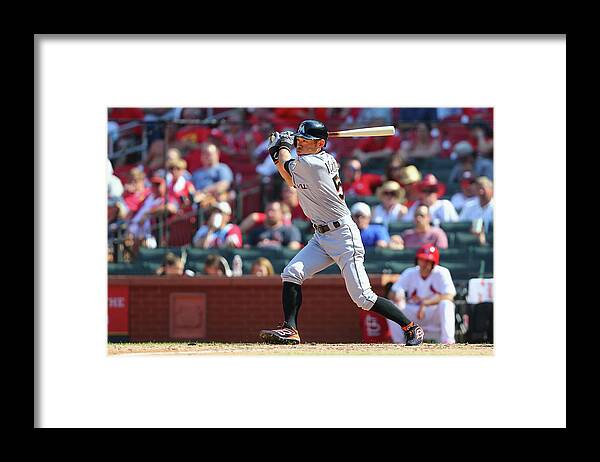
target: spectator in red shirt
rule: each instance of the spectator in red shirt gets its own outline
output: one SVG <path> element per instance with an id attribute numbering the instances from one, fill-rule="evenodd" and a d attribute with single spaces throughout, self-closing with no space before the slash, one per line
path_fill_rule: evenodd
<path id="1" fill-rule="evenodd" d="M 425 158 L 430 158 L 438 156 L 441 152 L 441 145 L 438 139 L 432 136 L 432 130 L 429 124 L 425 122 L 419 122 L 416 127 L 414 141 L 406 140 L 402 141 L 400 151 L 400 155 L 406 160 Z"/>
<path id="2" fill-rule="evenodd" d="M 266 212 L 251 212 L 240 224 L 240 228 L 242 233 L 246 233 L 254 229 L 254 228 L 262 226 L 265 222 L 267 218 Z M 282 215 L 282 221 L 285 226 L 289 226 L 292 225 L 292 216 L 290 208 L 286 203 L 280 202 Z"/>
<path id="3" fill-rule="evenodd" d="M 177 213 L 179 209 L 177 198 L 168 192 L 166 182 L 162 177 L 151 177 L 151 192 L 146 198 L 140 206 L 137 212 L 130 221 L 129 230 L 136 238 L 141 239 L 153 237 L 152 222 L 156 217 L 163 217 L 167 218 Z"/>
<path id="4" fill-rule="evenodd" d="M 484 158 L 493 159 L 493 131 L 489 124 L 484 121 L 476 121 L 471 124 L 470 131 L 476 152 Z"/>
<path id="5" fill-rule="evenodd" d="M 177 197 L 177 198 L 184 209 L 191 208 L 193 195 L 195 194 L 195 188 L 192 182 L 187 179 L 184 174 L 187 170 L 187 164 L 185 160 L 181 159 L 173 159 L 168 162 L 167 165 L 168 174 L 166 180 L 169 193 Z"/>
<path id="6" fill-rule="evenodd" d="M 392 159 L 392 157 L 400 157 L 401 137 L 401 131 L 397 128 L 393 136 L 381 137 L 367 137 L 360 140 L 353 152 L 353 156 L 359 159 L 362 163 L 372 159 Z"/>
<path id="7" fill-rule="evenodd" d="M 128 174 L 128 180 L 125 184 L 123 197 L 124 201 L 128 208 L 129 212 L 128 218 L 133 217 L 138 211 L 140 206 L 146 198 L 151 192 L 151 188 L 146 183 L 146 176 L 144 172 L 141 168 L 133 168 Z"/>
<path id="8" fill-rule="evenodd" d="M 359 160 L 354 158 L 347 160 L 342 170 L 343 186 L 344 193 L 349 196 L 373 196 L 377 188 L 382 184 L 383 180 L 381 176 L 376 174 L 364 173 L 362 171 L 362 166 Z"/>

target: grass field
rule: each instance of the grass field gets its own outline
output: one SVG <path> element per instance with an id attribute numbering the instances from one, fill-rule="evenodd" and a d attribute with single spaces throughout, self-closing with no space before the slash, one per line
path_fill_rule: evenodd
<path id="1" fill-rule="evenodd" d="M 396 344 L 335 344 L 309 343 L 298 345 L 272 345 L 260 343 L 150 343 L 108 343 L 108 355 L 204 355 L 322 355 L 364 355 L 383 356 L 387 355 L 426 356 L 492 356 L 494 351 L 493 344 L 464 344 L 446 345 L 427 343 L 414 347 Z"/>

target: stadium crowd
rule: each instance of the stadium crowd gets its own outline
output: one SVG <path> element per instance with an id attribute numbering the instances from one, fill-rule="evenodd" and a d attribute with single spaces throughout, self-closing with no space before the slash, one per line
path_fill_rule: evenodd
<path id="1" fill-rule="evenodd" d="M 329 138 L 325 149 L 338 160 L 346 201 L 359 228 L 365 247 L 402 251 L 430 243 L 443 250 L 452 248 L 454 243 L 449 224 L 463 223 L 473 245 L 489 247 L 493 233 L 493 114 L 491 109 L 469 108 L 247 108 L 110 108 L 108 112 L 108 263 L 134 263 L 143 249 L 188 247 L 192 249 L 213 250 L 193 272 L 178 255 L 167 253 L 155 273 L 187 275 L 216 274 L 224 275 L 237 274 L 222 255 L 224 249 L 255 249 L 252 260 L 245 265 L 243 274 L 266 275 L 277 274 L 278 268 L 268 258 L 269 250 L 296 251 L 304 246 L 314 231 L 299 205 L 296 193 L 281 180 L 267 152 L 267 138 L 271 131 L 295 130 L 303 119 L 322 120 L 330 130 L 392 124 L 397 128 L 395 136 L 363 138 Z"/>

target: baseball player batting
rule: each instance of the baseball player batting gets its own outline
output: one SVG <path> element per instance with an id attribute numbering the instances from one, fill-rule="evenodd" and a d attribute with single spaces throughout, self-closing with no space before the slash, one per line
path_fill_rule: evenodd
<path id="1" fill-rule="evenodd" d="M 349 295 L 357 306 L 365 310 L 371 310 L 400 325 L 404 333 L 406 345 L 420 345 L 423 341 L 424 333 L 421 327 L 408 319 L 394 303 L 387 299 L 376 295 L 372 290 L 364 265 L 364 250 L 359 231 L 344 200 L 344 194 L 335 158 L 324 150 L 328 136 L 328 130 L 322 122 L 315 120 L 305 120 L 300 124 L 297 132 L 285 131 L 281 133 L 275 132 L 271 133 L 268 151 L 279 173 L 289 186 L 297 189 L 300 206 L 316 230 L 311 240 L 289 263 L 282 272 L 283 287 L 282 296 L 284 322 L 275 329 L 261 331 L 259 337 L 267 343 L 282 344 L 299 344 L 298 315 L 302 301 L 302 285 L 305 280 L 335 263 L 340 267 Z M 295 145 L 298 159 L 292 159 L 291 152 Z"/>

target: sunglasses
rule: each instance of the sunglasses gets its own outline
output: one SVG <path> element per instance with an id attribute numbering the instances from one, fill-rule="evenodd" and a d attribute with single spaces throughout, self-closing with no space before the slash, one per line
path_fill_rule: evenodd
<path id="1" fill-rule="evenodd" d="M 396 192 L 392 191 L 385 191 L 384 190 L 383 195 L 390 196 L 396 196 L 397 194 Z"/>
<path id="2" fill-rule="evenodd" d="M 426 194 L 429 194 L 436 193 L 439 191 L 436 189 L 422 189 L 421 191 Z"/>

